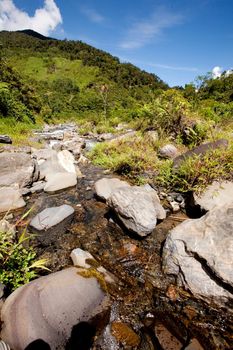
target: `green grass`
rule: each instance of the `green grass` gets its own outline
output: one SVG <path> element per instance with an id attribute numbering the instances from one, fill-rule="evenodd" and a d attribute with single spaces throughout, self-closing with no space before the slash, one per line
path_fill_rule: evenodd
<path id="1" fill-rule="evenodd" d="M 84 66 L 81 60 L 74 60 L 72 61 L 62 57 L 55 57 L 53 60 L 49 57 L 32 56 L 28 57 L 14 56 L 10 61 L 13 66 L 22 74 L 32 78 L 38 81 L 45 81 L 52 82 L 57 79 L 71 79 L 78 85 L 80 89 L 84 88 L 90 83 L 97 77 L 99 73 L 99 69 L 96 67 L 92 67 Z M 50 69 L 52 64 L 54 64 L 54 69 Z"/>

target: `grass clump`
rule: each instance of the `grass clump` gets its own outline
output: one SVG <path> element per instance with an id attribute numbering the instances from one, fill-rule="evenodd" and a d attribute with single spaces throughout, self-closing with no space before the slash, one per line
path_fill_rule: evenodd
<path id="1" fill-rule="evenodd" d="M 173 167 L 173 162 L 168 160 L 161 163 L 159 174 L 155 179 L 155 183 L 170 190 L 173 190 L 181 192 L 186 192 L 193 191 L 197 193 L 201 192 L 211 183 L 216 180 L 233 180 L 233 142 L 227 149 L 223 150 L 224 149 L 211 150 L 203 156 L 195 156 L 185 159 L 177 169 Z"/>
<path id="2" fill-rule="evenodd" d="M 148 143 L 141 135 L 137 136 L 131 137 L 116 141 L 101 143 L 96 146 L 89 154 L 89 156 L 94 163 L 117 173 L 125 176 L 132 180 L 134 183 L 140 181 L 141 181 L 141 175 L 145 172 L 149 173 L 151 172 L 155 172 L 157 168 L 158 159 L 157 158 L 157 154 L 153 146 Z"/>
<path id="3" fill-rule="evenodd" d="M 45 266 L 47 260 L 45 259 L 35 260 L 36 256 L 36 253 L 34 249 L 28 245 L 26 246 L 25 242 L 30 240 L 30 236 L 26 235 L 26 229 L 23 230 L 23 232 L 17 240 L 16 235 L 14 229 L 8 229 L 7 232 L 0 231 L 0 281 L 8 287 L 12 291 L 21 286 L 29 282 L 37 276 L 38 269 L 43 269 L 48 270 Z M 15 226 L 20 223 L 18 222 Z"/>

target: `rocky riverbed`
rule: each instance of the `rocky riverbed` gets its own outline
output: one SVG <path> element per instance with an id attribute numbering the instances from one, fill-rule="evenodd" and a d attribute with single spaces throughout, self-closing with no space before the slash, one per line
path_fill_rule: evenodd
<path id="1" fill-rule="evenodd" d="M 50 273 L 17 290 L 4 301 L 4 293 L 0 294 L 3 305 L 1 317 L 2 327 L 0 339 L 10 345 L 13 350 L 32 349 L 101 349 L 105 350 L 134 349 L 150 350 L 155 349 L 170 350 L 233 349 L 232 332 L 233 328 L 232 299 L 233 290 L 232 261 L 233 204 L 232 197 L 233 183 L 213 184 L 201 198 L 195 198 L 195 202 L 202 209 L 198 218 L 190 220 L 185 209 L 184 198 L 178 193 L 166 194 L 149 186 L 133 186 L 122 179 L 110 180 L 116 176 L 91 164 L 86 157 L 86 151 L 97 141 L 113 139 L 114 135 L 103 135 L 97 139 L 95 135 L 79 136 L 75 125 L 63 125 L 49 128 L 34 135 L 43 145 L 42 149 L 18 148 L 11 146 L 2 147 L 0 179 L 0 211 L 13 210 L 8 222 L 15 222 L 27 209 L 31 208 L 28 231 L 36 234 L 33 243 L 39 257 L 48 258 Z M 133 132 L 127 131 L 118 137 L 130 136 Z M 219 197 L 213 196 L 217 192 Z"/>

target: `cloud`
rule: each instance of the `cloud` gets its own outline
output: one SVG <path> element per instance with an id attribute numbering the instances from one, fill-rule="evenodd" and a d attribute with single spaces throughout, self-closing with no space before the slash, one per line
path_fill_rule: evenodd
<path id="1" fill-rule="evenodd" d="M 34 14 L 35 15 L 31 16 L 26 12 L 16 7 L 13 0 L 0 0 L 0 30 L 8 30 L 12 31 L 16 30 L 29 29 L 35 30 L 44 35 L 47 35 L 53 31 L 58 25 L 62 23 L 62 17 L 59 9 L 56 4 L 54 0 L 44 0 L 44 4 L 42 8 L 36 9 Z"/>
<path id="2" fill-rule="evenodd" d="M 165 69 L 180 71 L 197 72 L 199 71 L 199 69 L 195 67 L 191 67 L 177 66 L 168 65 L 162 64 L 152 63 L 148 63 L 148 65 L 153 67 Z"/>
<path id="3" fill-rule="evenodd" d="M 84 7 L 82 7 L 81 11 L 91 22 L 100 23 L 104 21 L 104 17 L 97 12 L 96 10 L 90 8 Z"/>
<path id="4" fill-rule="evenodd" d="M 129 29 L 125 39 L 120 43 L 120 47 L 124 49 L 136 49 L 142 47 L 151 41 L 161 36 L 161 35 L 165 29 L 181 23 L 183 18 L 181 15 L 170 12 L 164 9 L 159 9 L 153 13 L 151 17 L 146 20 L 140 21 L 136 23 Z"/>
<path id="5" fill-rule="evenodd" d="M 213 79 L 215 79 L 221 77 L 222 71 L 222 67 L 216 66 L 212 69 L 212 75 Z"/>

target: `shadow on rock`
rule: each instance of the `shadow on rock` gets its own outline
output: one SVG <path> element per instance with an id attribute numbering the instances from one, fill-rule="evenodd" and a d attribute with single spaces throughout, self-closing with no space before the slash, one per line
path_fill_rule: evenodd
<path id="1" fill-rule="evenodd" d="M 79 324 L 75 325 L 72 329 L 71 336 L 65 348 L 65 350 L 74 350 L 78 349 L 83 350 L 88 350 L 91 348 L 96 331 L 96 328 L 92 325 L 86 322 L 80 322 Z"/>
<path id="2" fill-rule="evenodd" d="M 46 342 L 41 339 L 38 339 L 34 341 L 28 345 L 25 349 L 26 350 L 51 350 L 50 346 Z"/>

